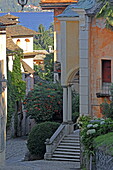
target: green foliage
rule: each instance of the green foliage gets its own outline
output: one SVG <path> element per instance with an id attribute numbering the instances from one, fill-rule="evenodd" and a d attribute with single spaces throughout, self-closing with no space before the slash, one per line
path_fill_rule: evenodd
<path id="1" fill-rule="evenodd" d="M 98 148 L 105 152 L 107 154 L 113 156 L 113 132 L 112 132 L 102 135 L 99 136 L 94 139 L 94 147 L 98 149 Z"/>
<path id="2" fill-rule="evenodd" d="M 38 32 L 41 34 L 35 35 L 34 42 L 34 50 L 39 50 L 44 49 L 48 51 L 48 46 L 52 46 L 53 48 L 54 43 L 54 39 L 53 32 L 52 23 L 50 26 L 48 30 L 46 30 L 44 26 L 41 24 L 40 24 L 38 28 Z"/>
<path id="3" fill-rule="evenodd" d="M 51 54 L 47 54 L 45 59 L 44 60 L 45 76 L 45 80 L 49 81 L 50 79 L 52 82 L 53 78 L 54 66 L 54 58 L 53 53 Z"/>
<path id="4" fill-rule="evenodd" d="M 85 148 L 85 152 L 87 155 L 94 154 L 94 139 L 98 136 L 105 134 L 106 134 L 113 131 L 113 121 L 110 119 L 105 119 L 107 120 L 102 119 L 98 119 L 94 121 L 89 121 L 89 124 L 87 121 L 87 125 L 86 123 L 81 130 L 81 140 Z"/>
<path id="5" fill-rule="evenodd" d="M 79 116 L 79 95 L 74 89 L 72 92 L 72 118 L 73 122 L 77 122 L 76 121 Z"/>
<path id="6" fill-rule="evenodd" d="M 41 66 L 36 65 L 34 66 L 35 74 L 36 75 L 38 75 L 41 79 L 49 81 L 53 81 L 53 77 L 54 65 L 54 57 L 52 52 L 51 54 L 47 54 L 45 58 L 44 59 L 44 70 L 42 70 Z"/>
<path id="7" fill-rule="evenodd" d="M 51 137 L 58 127 L 59 125 L 59 123 L 51 122 L 45 122 L 43 123 L 38 124 L 34 127 L 33 127 L 29 135 L 27 143 L 27 146 L 31 154 L 34 154 L 37 155 L 41 160 L 44 156 L 44 154 L 46 150 L 45 143 L 46 139 Z"/>
<path id="8" fill-rule="evenodd" d="M 79 117 L 78 120 L 78 125 L 81 129 L 82 128 L 86 127 L 89 122 L 91 119 L 91 117 L 89 116 L 83 115 Z"/>
<path id="9" fill-rule="evenodd" d="M 12 77 L 12 84 L 14 89 L 14 93 L 15 99 L 16 101 L 20 101 L 20 100 L 24 99 L 26 87 L 26 85 L 25 81 L 22 80 L 21 65 L 20 60 L 22 56 L 22 55 L 21 51 L 20 53 L 16 53 L 14 56 L 15 58 L 13 62 L 13 66 Z"/>
<path id="10" fill-rule="evenodd" d="M 106 21 L 106 27 L 110 29 L 113 29 L 113 7 L 110 1 L 111 0 L 100 0 L 103 2 L 103 6 L 97 14 L 96 17 L 99 18 L 104 18 Z"/>
<path id="11" fill-rule="evenodd" d="M 14 56 L 15 58 L 13 62 L 13 70 L 11 73 L 8 69 L 8 115 L 7 126 L 11 125 L 10 124 L 10 121 L 13 114 L 16 110 L 16 102 L 18 101 L 22 101 L 20 100 L 24 99 L 25 94 L 26 84 L 22 79 L 21 69 L 20 58 L 22 57 L 22 53 L 20 52 L 16 52 Z"/>
<path id="12" fill-rule="evenodd" d="M 34 89 L 29 92 L 25 99 L 23 103 L 27 114 L 29 116 L 32 118 L 34 118 L 36 122 L 52 121 L 59 120 L 61 121 L 62 120 L 63 104 L 63 93 L 61 85 L 58 83 L 56 83 L 43 81 L 42 82 L 38 82 L 35 86 Z M 75 122 L 78 117 L 79 113 L 79 98 L 78 94 L 74 91 L 73 92 L 73 96 L 72 100 L 73 106 L 72 104 L 73 116 L 73 121 Z M 75 106 L 76 103 L 76 108 Z"/>
<path id="13" fill-rule="evenodd" d="M 110 104 L 106 102 L 108 101 L 105 99 L 104 104 L 103 102 L 100 106 L 102 111 L 102 115 L 103 114 L 105 118 L 112 118 L 113 120 L 113 83 L 110 89 L 111 96 L 112 100 L 111 100 Z"/>
<path id="14" fill-rule="evenodd" d="M 31 117 L 32 118 L 34 118 L 36 122 L 41 122 L 54 120 L 55 115 L 56 115 L 61 118 L 62 116 L 62 105 L 63 101 L 62 97 L 63 95 L 62 88 L 59 83 L 54 83 L 50 82 L 48 83 L 44 81 L 45 82 L 40 82 L 36 84 L 33 90 L 29 92 L 23 103 L 24 103 L 24 108 L 26 109 L 27 115 Z"/>

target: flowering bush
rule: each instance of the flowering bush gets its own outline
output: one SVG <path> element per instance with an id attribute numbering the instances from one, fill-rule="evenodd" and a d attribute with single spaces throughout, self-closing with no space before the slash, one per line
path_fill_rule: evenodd
<path id="1" fill-rule="evenodd" d="M 94 119 L 96 120 L 91 120 L 87 121 L 87 124 L 85 121 L 85 126 L 83 122 L 81 129 L 81 140 L 85 148 L 85 151 L 88 155 L 93 154 L 94 154 L 94 149 L 93 142 L 96 137 L 101 135 L 104 134 L 108 133 L 113 131 L 113 121 L 110 119 Z"/>
<path id="2" fill-rule="evenodd" d="M 52 120 L 56 119 L 56 117 L 61 119 L 62 117 L 62 111 L 63 99 L 63 95 L 62 88 L 59 83 L 52 83 L 40 82 L 35 85 L 34 89 L 29 92 L 23 103 L 24 105 L 25 110 L 28 116 L 35 119 L 36 122 L 52 121 Z"/>

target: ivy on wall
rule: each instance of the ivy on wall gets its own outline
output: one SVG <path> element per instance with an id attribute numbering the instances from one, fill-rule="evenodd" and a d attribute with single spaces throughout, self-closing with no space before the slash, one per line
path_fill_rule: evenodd
<path id="1" fill-rule="evenodd" d="M 13 69 L 12 72 L 8 70 L 8 110 L 7 127 L 11 126 L 10 125 L 10 123 L 12 115 L 17 112 L 17 102 L 19 102 L 23 99 L 24 99 L 26 87 L 26 85 L 25 81 L 22 80 L 21 65 L 20 59 L 21 59 L 23 55 L 21 51 L 16 52 L 14 55 L 13 65 Z"/>

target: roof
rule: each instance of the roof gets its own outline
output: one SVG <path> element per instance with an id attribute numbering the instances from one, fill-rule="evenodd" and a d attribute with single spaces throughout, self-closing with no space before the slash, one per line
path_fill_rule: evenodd
<path id="1" fill-rule="evenodd" d="M 9 20 L 10 21 L 14 24 L 20 23 L 18 20 L 19 17 L 9 14 L 7 14 L 0 17 L 0 18 L 4 20 L 5 19 Z"/>
<path id="2" fill-rule="evenodd" d="M 41 0 L 40 4 L 43 10 L 44 9 L 49 9 L 60 8 L 64 8 L 71 4 L 71 3 L 75 3 L 78 1 L 76 0 Z"/>
<path id="3" fill-rule="evenodd" d="M 50 54 L 45 50 L 34 50 L 34 52 L 37 52 L 39 54 Z"/>
<path id="4" fill-rule="evenodd" d="M 79 0 L 79 2 L 69 5 L 63 12 L 63 13 L 55 17 L 61 18 L 59 17 L 77 17 L 80 15 L 76 12 L 74 11 L 77 9 L 84 9 L 86 11 L 87 15 L 93 15 L 97 13 L 103 5 L 103 3 L 101 2 L 96 2 L 96 0 Z"/>
<path id="5" fill-rule="evenodd" d="M 19 46 L 16 45 L 10 37 L 7 37 L 6 42 L 6 50 L 9 52 L 13 51 L 22 50 Z"/>
<path id="6" fill-rule="evenodd" d="M 63 13 L 55 17 L 58 17 L 56 18 L 65 17 L 79 17 L 79 14 L 74 11 L 70 8 L 69 7 L 71 6 L 68 6 L 63 12 Z"/>
<path id="7" fill-rule="evenodd" d="M 42 54 L 44 55 L 49 54 L 46 50 L 35 50 L 32 52 L 24 52 L 24 58 L 26 56 L 27 57 L 31 57 L 32 56 L 33 57 L 37 55 Z"/>
<path id="8" fill-rule="evenodd" d="M 40 33 L 37 33 L 37 32 L 23 26 L 19 25 L 12 25 L 14 26 L 10 26 L 6 27 L 6 31 L 7 35 L 12 37 L 19 36 L 32 36 Z"/>
<path id="9" fill-rule="evenodd" d="M 6 26 L 9 25 L 15 25 L 16 24 L 15 21 L 10 20 L 2 16 L 0 18 L 0 23 L 1 23 Z"/>
<path id="10" fill-rule="evenodd" d="M 32 75 L 35 71 L 25 62 L 21 59 L 21 61 L 23 68 L 26 73 L 31 73 Z"/>
<path id="11" fill-rule="evenodd" d="M 9 13 L 8 14 L 1 16 L 9 19 L 18 19 L 19 17 L 12 15 Z"/>

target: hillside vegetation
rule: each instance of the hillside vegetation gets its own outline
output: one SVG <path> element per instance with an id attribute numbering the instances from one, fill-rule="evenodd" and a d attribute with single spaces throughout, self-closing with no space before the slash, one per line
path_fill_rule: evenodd
<path id="1" fill-rule="evenodd" d="M 21 10 L 21 6 L 19 5 L 18 4 L 17 0 L 0 0 L 0 12 L 17 12 Z M 30 5 L 39 6 L 39 4 L 40 0 L 28 0 L 28 3 L 26 4 Z M 33 9 L 24 8 L 25 11 L 33 11 Z"/>

